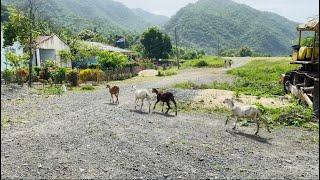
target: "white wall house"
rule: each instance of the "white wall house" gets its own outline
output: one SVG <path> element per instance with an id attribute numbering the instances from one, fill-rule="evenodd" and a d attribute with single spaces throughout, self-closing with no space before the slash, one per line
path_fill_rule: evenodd
<path id="1" fill-rule="evenodd" d="M 5 57 L 6 53 L 8 52 L 12 52 L 18 55 L 23 55 L 23 49 L 22 45 L 18 42 L 13 42 L 15 43 L 11 46 L 4 47 L 4 44 L 3 31 L 1 31 L 1 71 L 3 71 L 8 68 L 10 68 L 10 66 L 6 63 L 7 61 Z"/>
<path id="2" fill-rule="evenodd" d="M 63 50 L 70 51 L 70 47 L 57 36 L 53 34 L 54 35 L 48 36 L 40 36 L 36 42 L 36 50 L 34 55 L 33 56 L 33 65 L 35 66 L 39 66 L 47 60 L 53 60 L 58 63 L 61 67 L 72 67 L 72 65 L 71 60 L 66 61 L 59 56 L 59 51 Z"/>

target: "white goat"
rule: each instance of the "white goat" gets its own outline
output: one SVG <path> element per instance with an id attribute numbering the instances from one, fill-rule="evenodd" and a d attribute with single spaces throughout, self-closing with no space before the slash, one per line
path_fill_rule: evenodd
<path id="1" fill-rule="evenodd" d="M 234 101 L 231 99 L 225 99 L 223 102 L 223 103 L 228 105 L 232 112 L 231 118 L 232 117 L 236 118 L 236 121 L 234 125 L 233 129 L 237 129 L 236 128 L 237 123 L 240 118 L 250 118 L 254 120 L 256 122 L 257 126 L 257 130 L 255 134 L 256 135 L 258 134 L 259 130 L 260 123 L 259 120 L 261 119 L 264 123 L 266 126 L 269 133 L 271 133 L 267 121 L 263 118 L 262 118 L 260 110 L 255 107 L 251 106 L 235 106 Z M 229 120 L 229 115 L 226 120 L 225 124 L 226 126 Z"/>
<path id="2" fill-rule="evenodd" d="M 149 107 L 149 112 L 150 114 L 151 99 L 152 95 L 148 89 L 136 89 L 136 88 L 137 87 L 133 86 L 132 85 L 133 89 L 135 89 L 135 109 L 137 109 L 138 103 L 137 105 L 139 98 L 141 101 L 140 111 L 142 111 L 142 108 L 144 103 L 144 99 L 146 99 L 148 101 Z"/>

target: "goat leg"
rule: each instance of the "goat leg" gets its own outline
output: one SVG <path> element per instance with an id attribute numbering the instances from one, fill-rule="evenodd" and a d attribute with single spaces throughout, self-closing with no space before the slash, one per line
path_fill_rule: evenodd
<path id="1" fill-rule="evenodd" d="M 140 111 L 142 111 L 142 110 L 144 99 L 142 99 L 141 108 L 140 106 Z"/>
<path id="2" fill-rule="evenodd" d="M 165 111 L 163 110 L 164 108 L 164 103 L 163 101 L 162 108 L 162 113 Z"/>
<path id="3" fill-rule="evenodd" d="M 230 116 L 227 116 L 227 118 L 225 122 L 225 126 L 226 126 L 229 120 Z"/>
<path id="4" fill-rule="evenodd" d="M 171 103 L 167 102 L 167 106 L 168 106 L 167 110 L 165 114 L 168 114 L 169 110 L 171 109 L 170 104 Z"/>
<path id="5" fill-rule="evenodd" d="M 257 122 L 257 132 L 256 130 L 255 134 L 256 136 L 259 132 L 259 130 L 260 126 L 259 128 L 260 124 L 257 120 L 256 124 Z"/>
<path id="6" fill-rule="evenodd" d="M 153 109 L 155 110 L 156 106 L 159 101 L 158 99 L 157 102 L 155 104 Z"/>
<path id="7" fill-rule="evenodd" d="M 238 117 L 236 117 L 236 121 L 234 125 L 233 130 L 235 130 L 237 125 L 238 119 Z"/>

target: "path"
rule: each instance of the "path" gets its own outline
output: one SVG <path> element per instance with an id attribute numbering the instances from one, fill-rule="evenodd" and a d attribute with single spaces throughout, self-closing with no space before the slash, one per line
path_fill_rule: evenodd
<path id="1" fill-rule="evenodd" d="M 238 131 L 233 132 L 224 126 L 225 116 L 216 114 L 178 113 L 177 117 L 164 115 L 156 112 L 151 114 L 135 112 L 134 108 L 133 93 L 130 87 L 134 84 L 140 87 L 163 87 L 187 80 L 202 82 L 221 79 L 221 77 L 229 78 L 213 69 L 197 69 L 184 71 L 179 75 L 145 81 L 125 81 L 121 83 L 120 106 L 108 104 L 109 95 L 104 88 L 93 92 L 79 93 L 70 93 L 62 96 L 38 97 L 17 101 L 1 101 L 1 120 L 8 117 L 21 122 L 1 130 L 1 178 L 61 178 L 76 179 L 81 178 L 126 179 L 157 179 L 242 178 L 246 179 L 251 178 L 319 178 L 319 151 L 318 146 L 319 136 L 317 132 L 304 131 L 297 128 L 275 128 L 270 135 L 263 128 L 259 137 L 251 135 L 255 130 L 255 126 L 245 127 L 239 127 Z"/>

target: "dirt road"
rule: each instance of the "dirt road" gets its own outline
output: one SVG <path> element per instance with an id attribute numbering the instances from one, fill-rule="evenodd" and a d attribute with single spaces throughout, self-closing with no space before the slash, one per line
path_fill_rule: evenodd
<path id="1" fill-rule="evenodd" d="M 134 96 L 131 86 L 135 84 L 138 88 L 165 87 L 178 82 L 189 80 L 202 83 L 214 80 L 227 81 L 233 81 L 232 77 L 225 75 L 223 69 L 195 69 L 184 71 L 177 76 L 151 79 L 147 81 L 139 79 L 121 82 L 120 105 L 113 105 L 109 103 L 109 95 L 104 88 L 91 92 L 69 92 L 62 96 L 45 97 L 41 96 L 27 96 L 19 100 L 3 100 L 1 104 L 1 121 L 8 118 L 12 121 L 20 121 L 1 130 L 1 178 L 66 178 L 71 179 L 86 178 L 131 179 L 192 179 L 239 178 L 243 179 L 254 178 L 294 178 L 319 179 L 319 151 L 318 147 L 319 137 L 318 132 L 311 132 L 296 128 L 279 128 L 273 129 L 271 135 L 262 128 L 260 136 L 253 136 L 256 126 L 241 127 L 236 131 L 232 131 L 230 126 L 224 127 L 225 116 L 218 114 L 178 113 L 177 117 L 154 112 L 150 114 L 134 111 Z M 192 94 L 185 94 L 177 93 L 178 99 Z M 240 59 L 235 65 L 243 63 Z M 145 104 L 144 111 L 148 108 Z"/>

